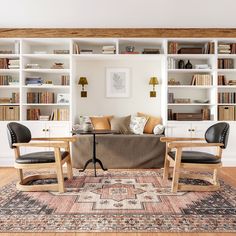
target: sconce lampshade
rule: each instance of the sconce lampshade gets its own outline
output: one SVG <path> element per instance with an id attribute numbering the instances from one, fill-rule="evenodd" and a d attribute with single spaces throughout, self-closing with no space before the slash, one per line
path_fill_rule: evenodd
<path id="1" fill-rule="evenodd" d="M 155 85 L 158 85 L 159 83 L 158 78 L 156 77 L 151 77 L 149 81 L 149 85 L 152 85 L 153 87 L 153 91 L 150 91 L 150 97 L 156 97 Z"/>
<path id="2" fill-rule="evenodd" d="M 84 85 L 88 85 L 88 82 L 86 77 L 80 77 L 78 84 L 78 85 L 82 85 L 81 97 L 87 97 L 87 91 L 84 91 Z"/>
<path id="3" fill-rule="evenodd" d="M 81 85 L 88 85 L 88 82 L 86 77 L 80 77 L 78 84 Z"/>
<path id="4" fill-rule="evenodd" d="M 149 83 L 151 85 L 158 85 L 159 83 L 158 78 L 156 77 L 151 77 Z"/>

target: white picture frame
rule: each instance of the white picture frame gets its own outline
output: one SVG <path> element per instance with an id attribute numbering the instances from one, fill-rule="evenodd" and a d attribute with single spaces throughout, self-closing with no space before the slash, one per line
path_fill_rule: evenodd
<path id="1" fill-rule="evenodd" d="M 58 93 L 57 96 L 57 104 L 69 104 L 70 100 L 70 94 L 66 93 Z"/>
<path id="2" fill-rule="evenodd" d="M 130 69 L 128 68 L 106 68 L 106 97 L 111 98 L 126 98 L 130 96 Z"/>

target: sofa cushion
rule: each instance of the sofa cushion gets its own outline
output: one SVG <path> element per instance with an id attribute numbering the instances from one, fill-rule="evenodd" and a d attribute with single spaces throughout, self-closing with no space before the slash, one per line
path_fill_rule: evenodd
<path id="1" fill-rule="evenodd" d="M 152 134 L 153 132 L 154 127 L 159 124 L 161 124 L 161 118 L 159 117 L 152 116 L 147 114 L 138 112 L 137 115 L 140 117 L 145 117 L 147 120 L 147 122 L 144 128 L 144 133 Z"/>
<path id="2" fill-rule="evenodd" d="M 111 126 L 111 130 L 114 130 L 122 134 L 129 134 L 131 133 L 130 128 L 130 124 L 131 116 L 128 116 L 124 117 L 113 117 L 110 121 Z"/>
<path id="3" fill-rule="evenodd" d="M 203 152 L 195 151 L 183 151 L 182 154 L 181 162 L 184 163 L 197 163 L 212 164 L 216 164 L 221 162 L 221 160 L 220 158 L 216 158 L 213 154 Z M 173 152 L 168 152 L 168 154 L 171 158 L 175 160 L 175 151 L 171 151 Z"/>
<path id="4" fill-rule="evenodd" d="M 144 128 L 146 124 L 147 120 L 145 117 L 132 117 L 131 120 L 130 125 L 130 129 L 132 133 L 141 135 L 142 133 L 143 135 Z"/>
<path id="5" fill-rule="evenodd" d="M 111 128 L 110 124 L 109 119 L 108 117 L 90 117 L 91 122 L 94 128 L 94 129 L 99 130 L 110 130 Z"/>
<path id="6" fill-rule="evenodd" d="M 50 151 L 46 152 L 39 152 L 31 153 L 23 155 L 22 155 L 14 161 L 18 164 L 29 164 L 46 163 L 51 163 L 55 162 L 55 156 L 53 151 Z M 65 151 L 66 152 L 61 152 L 61 159 L 63 160 L 69 153 Z"/>

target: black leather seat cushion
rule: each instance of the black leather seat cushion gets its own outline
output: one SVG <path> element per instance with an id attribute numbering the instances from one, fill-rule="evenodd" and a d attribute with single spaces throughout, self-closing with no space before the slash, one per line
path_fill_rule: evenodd
<path id="1" fill-rule="evenodd" d="M 217 158 L 212 154 L 203 152 L 193 151 L 183 151 L 182 154 L 181 162 L 184 163 L 195 163 L 212 164 L 216 164 L 221 162 L 221 159 Z M 168 155 L 173 159 L 175 159 L 175 151 L 171 152 L 169 152 Z"/>
<path id="2" fill-rule="evenodd" d="M 55 162 L 55 156 L 53 151 L 49 151 L 47 152 L 39 152 L 31 153 L 23 155 L 22 155 L 17 159 L 15 161 L 16 163 L 21 164 L 29 164 L 46 163 L 51 163 Z M 69 153 L 65 151 L 66 152 L 61 152 L 61 155 L 62 161 Z"/>

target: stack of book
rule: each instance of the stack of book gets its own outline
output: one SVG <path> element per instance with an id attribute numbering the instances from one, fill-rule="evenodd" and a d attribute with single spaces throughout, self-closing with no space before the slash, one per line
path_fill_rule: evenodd
<path id="1" fill-rule="evenodd" d="M 173 58 L 168 58 L 168 69 L 176 69 L 176 60 Z"/>
<path id="2" fill-rule="evenodd" d="M 65 108 L 61 108 L 59 109 L 54 109 L 53 108 L 52 113 L 50 117 L 50 120 L 59 121 L 68 121 L 69 119 L 69 109 Z"/>
<path id="3" fill-rule="evenodd" d="M 212 85 L 212 76 L 208 74 L 194 74 L 191 81 L 191 85 Z"/>
<path id="4" fill-rule="evenodd" d="M 168 120 L 173 120 L 173 116 L 172 109 L 168 109 Z"/>
<path id="5" fill-rule="evenodd" d="M 0 54 L 13 54 L 13 51 L 11 50 L 0 50 Z"/>
<path id="6" fill-rule="evenodd" d="M 27 109 L 27 120 L 39 120 L 40 113 L 40 109 L 34 109 L 36 108 L 32 109 Z"/>
<path id="7" fill-rule="evenodd" d="M 218 103 L 236 103 L 236 92 L 219 92 L 218 95 Z"/>
<path id="8" fill-rule="evenodd" d="M 58 50 L 53 50 L 53 53 L 56 54 L 69 54 L 70 51 L 68 50 L 62 50 L 56 49 Z"/>
<path id="9" fill-rule="evenodd" d="M 91 49 L 81 49 L 80 52 L 80 54 L 93 54 L 93 50 Z"/>
<path id="10" fill-rule="evenodd" d="M 144 54 L 160 54 L 160 50 L 155 48 L 144 48 L 143 52 L 141 53 Z"/>
<path id="11" fill-rule="evenodd" d="M 11 69 L 19 69 L 20 68 L 20 64 L 18 63 L 20 63 L 19 59 L 9 59 L 8 62 L 8 68 Z"/>
<path id="12" fill-rule="evenodd" d="M 43 81 L 41 77 L 37 76 L 29 76 L 31 77 L 26 77 L 25 82 L 26 85 L 29 86 L 41 86 L 43 83 Z"/>
<path id="13" fill-rule="evenodd" d="M 233 69 L 234 67 L 234 60 L 230 58 L 228 59 L 218 59 L 218 69 Z"/>
<path id="14" fill-rule="evenodd" d="M 102 53 L 105 54 L 115 54 L 116 50 L 115 46 L 113 45 L 109 46 L 103 46 L 102 49 Z"/>
<path id="15" fill-rule="evenodd" d="M 218 53 L 221 54 L 231 54 L 231 45 L 229 44 L 219 44 L 218 47 Z"/>
<path id="16" fill-rule="evenodd" d="M 40 69 L 40 68 L 39 64 L 35 63 L 30 63 L 26 64 L 25 68 L 28 69 Z"/>
<path id="17" fill-rule="evenodd" d="M 50 116 L 48 115 L 40 115 L 39 118 L 40 121 L 49 121 L 50 120 Z"/>
<path id="18" fill-rule="evenodd" d="M 52 69 L 64 69 L 64 63 L 54 63 L 51 68 Z"/>
<path id="19" fill-rule="evenodd" d="M 9 82 L 12 82 L 12 76 L 8 75 L 0 75 L 0 85 L 9 85 Z"/>
<path id="20" fill-rule="evenodd" d="M 70 85 L 70 76 L 68 75 L 62 75 L 61 78 L 61 85 Z"/>
<path id="21" fill-rule="evenodd" d="M 10 61 L 6 58 L 0 58 L 0 69 L 8 69 L 8 61 Z"/>
<path id="22" fill-rule="evenodd" d="M 178 43 L 176 42 L 169 42 L 168 47 L 168 54 L 177 54 L 178 50 Z"/>
<path id="23" fill-rule="evenodd" d="M 44 103 L 42 104 L 54 103 L 54 93 L 52 92 L 27 92 L 27 103 L 35 103 L 39 104 Z"/>
<path id="24" fill-rule="evenodd" d="M 229 80 L 228 83 L 228 85 L 232 85 L 233 86 L 234 85 L 235 87 L 236 83 L 236 80 Z"/>
<path id="25" fill-rule="evenodd" d="M 218 75 L 218 85 L 226 85 L 226 79 L 224 75 Z"/>

